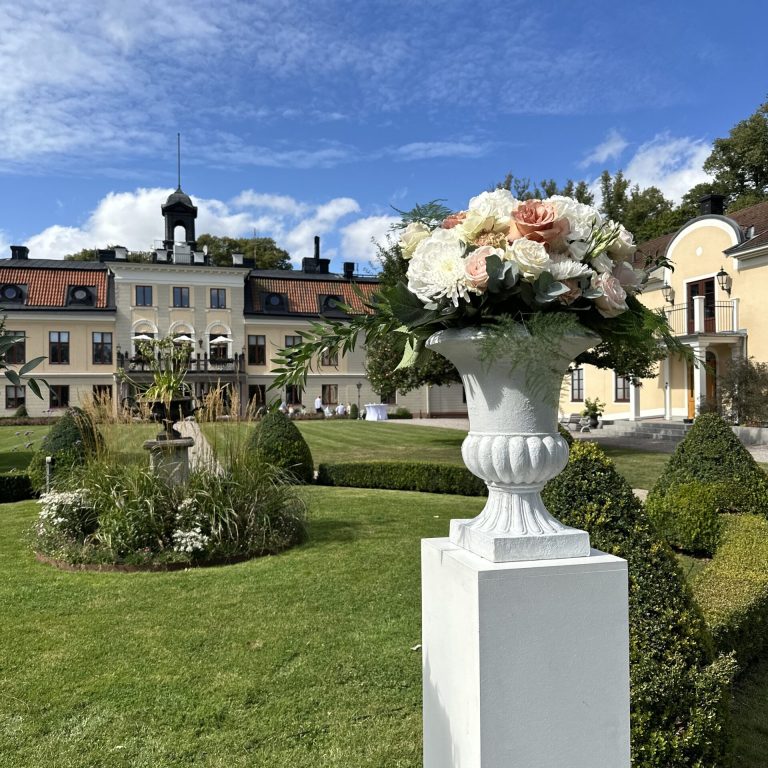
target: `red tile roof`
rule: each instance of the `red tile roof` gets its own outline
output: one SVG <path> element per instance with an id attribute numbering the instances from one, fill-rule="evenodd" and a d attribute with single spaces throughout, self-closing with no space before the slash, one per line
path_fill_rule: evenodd
<path id="1" fill-rule="evenodd" d="M 27 297 L 24 307 L 67 307 L 67 290 L 69 286 L 87 286 L 96 288 L 96 308 L 107 308 L 108 279 L 106 270 L 75 270 L 55 268 L 50 269 L 9 267 L 0 266 L 0 284 L 27 284 Z"/>
<path id="2" fill-rule="evenodd" d="M 287 298 L 287 314 L 320 315 L 319 296 L 337 296 L 355 310 L 355 314 L 362 314 L 368 312 L 359 296 L 353 291 L 351 282 L 343 280 L 334 280 L 263 277 L 252 276 L 248 282 L 251 291 L 253 311 L 269 313 L 263 304 L 264 297 L 271 293 L 284 294 Z M 355 282 L 365 297 L 370 297 L 379 287 L 377 281 Z"/>

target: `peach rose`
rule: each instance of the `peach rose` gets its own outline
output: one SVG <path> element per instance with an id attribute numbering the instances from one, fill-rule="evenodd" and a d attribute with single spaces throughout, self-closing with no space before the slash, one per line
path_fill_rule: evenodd
<path id="1" fill-rule="evenodd" d="M 578 299 L 582 296 L 582 291 L 580 287 L 578 279 L 566 279 L 561 282 L 569 288 L 568 292 L 559 296 L 558 299 L 563 305 L 569 305 Z"/>
<path id="2" fill-rule="evenodd" d="M 478 293 L 482 293 L 487 287 L 489 277 L 487 273 L 486 262 L 486 258 L 492 255 L 497 255 L 503 259 L 503 252 L 499 249 L 488 246 L 482 246 L 471 253 L 465 263 L 465 268 L 466 276 L 470 289 Z"/>
<path id="3" fill-rule="evenodd" d="M 456 226 L 465 220 L 467 215 L 466 211 L 462 211 L 450 215 L 444 220 L 441 226 L 445 229 L 450 229 Z"/>
<path id="4" fill-rule="evenodd" d="M 558 218 L 557 213 L 553 205 L 539 200 L 527 200 L 519 205 L 511 214 L 508 238 L 511 242 L 520 238 L 525 238 L 548 245 L 563 239 L 571 229 L 567 218 Z"/>

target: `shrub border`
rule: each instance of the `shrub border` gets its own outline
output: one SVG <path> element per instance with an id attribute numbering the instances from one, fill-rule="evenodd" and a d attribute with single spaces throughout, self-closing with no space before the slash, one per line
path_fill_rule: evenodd
<path id="1" fill-rule="evenodd" d="M 0 473 L 0 503 L 11 503 L 33 499 L 36 495 L 32 487 L 31 480 L 28 474 L 16 471 L 8 472 Z"/>

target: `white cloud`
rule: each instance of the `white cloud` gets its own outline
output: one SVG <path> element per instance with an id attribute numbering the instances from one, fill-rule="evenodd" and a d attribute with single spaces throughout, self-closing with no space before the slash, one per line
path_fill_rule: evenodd
<path id="1" fill-rule="evenodd" d="M 415 142 L 404 145 L 392 150 L 391 154 L 398 159 L 406 161 L 446 157 L 473 158 L 483 156 L 489 152 L 490 146 L 486 144 L 475 144 L 463 142 L 433 141 L 431 142 Z"/>
<path id="2" fill-rule="evenodd" d="M 625 169 L 625 176 L 642 188 L 655 185 L 669 198 L 677 203 L 691 187 L 712 178 L 703 171 L 703 164 L 711 152 L 711 145 L 705 141 L 688 137 L 673 137 L 665 133 L 656 135 L 653 139 L 641 145 L 631 159 Z"/>
<path id="3" fill-rule="evenodd" d="M 619 158 L 628 145 L 626 140 L 616 129 L 611 129 L 608 133 L 604 141 L 595 147 L 584 159 L 579 165 L 579 167 L 585 168 L 595 164 L 603 164 L 610 160 L 615 160 Z"/>
<path id="4" fill-rule="evenodd" d="M 362 218 L 350 223 L 341 229 L 341 258 L 345 261 L 351 261 L 360 264 L 375 261 L 376 253 L 375 243 L 387 247 L 387 237 L 393 224 L 399 221 L 399 217 L 380 215 Z"/>
<path id="5" fill-rule="evenodd" d="M 361 253 L 363 236 L 378 235 L 384 228 L 386 217 L 372 217 L 361 219 L 350 229 L 339 227 L 345 218 L 360 211 L 360 203 L 349 197 L 334 198 L 320 203 L 300 201 L 290 197 L 257 192 L 251 189 L 242 192 L 230 203 L 215 199 L 192 198 L 198 209 L 196 232 L 236 237 L 255 235 L 274 238 L 279 246 L 288 250 L 295 266 L 301 265 L 301 258 L 313 255 L 314 235 L 323 235 L 323 257 L 333 258 L 337 253 L 340 238 L 351 255 Z M 87 248 L 102 248 L 110 244 L 120 244 L 131 250 L 149 250 L 159 244 L 164 235 L 161 207 L 173 189 L 141 188 L 131 192 L 113 192 L 104 197 L 81 226 L 52 225 L 26 241 L 32 258 L 61 259 L 66 255 Z M 0 230 L 0 246 L 6 245 L 7 236 Z"/>

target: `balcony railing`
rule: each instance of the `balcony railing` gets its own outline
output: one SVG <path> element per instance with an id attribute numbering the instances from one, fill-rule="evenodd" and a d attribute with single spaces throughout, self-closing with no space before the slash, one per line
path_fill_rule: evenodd
<path id="1" fill-rule="evenodd" d="M 703 297 L 694 297 L 692 302 L 680 304 L 665 308 L 664 312 L 675 335 L 735 333 L 739 330 L 739 300 L 735 299 L 706 305 Z"/>
<path id="2" fill-rule="evenodd" d="M 192 354 L 190 358 L 187 371 L 189 374 L 202 373 L 235 373 L 245 370 L 245 360 L 243 354 L 238 354 L 233 358 L 226 358 L 210 357 L 206 354 Z M 130 372 L 151 372 L 156 364 L 145 356 L 130 356 L 124 353 L 119 353 L 117 357 L 118 361 L 118 366 Z M 157 361 L 162 369 L 163 361 L 159 355 Z"/>

